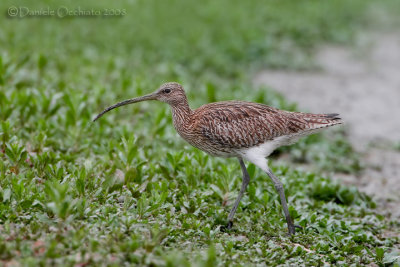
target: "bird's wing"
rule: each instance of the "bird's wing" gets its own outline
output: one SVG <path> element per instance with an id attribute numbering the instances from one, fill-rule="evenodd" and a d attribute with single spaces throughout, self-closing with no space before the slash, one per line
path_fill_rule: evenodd
<path id="1" fill-rule="evenodd" d="M 229 101 L 208 104 L 196 110 L 197 126 L 200 135 L 208 141 L 218 146 L 235 149 L 252 147 L 273 139 L 279 136 L 289 135 L 299 133 L 332 125 L 332 122 L 339 119 L 336 114 L 314 114 L 284 111 L 261 104 L 238 101 Z"/>

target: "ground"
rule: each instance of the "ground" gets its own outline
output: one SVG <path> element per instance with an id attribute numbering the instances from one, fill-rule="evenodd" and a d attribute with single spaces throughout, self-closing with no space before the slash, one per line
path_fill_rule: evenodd
<path id="1" fill-rule="evenodd" d="M 379 182 L 382 175 L 377 168 L 375 175 L 363 166 L 364 150 L 351 141 L 358 124 L 343 105 L 326 112 L 341 112 L 348 123 L 343 127 L 334 127 L 323 134 L 312 135 L 289 147 L 283 147 L 270 156 L 270 167 L 284 184 L 290 212 L 296 223 L 304 228 L 289 237 L 278 195 L 266 174 L 252 164 L 247 163 L 251 183 L 237 210 L 232 230 L 225 230 L 228 214 L 241 186 L 241 172 L 237 159 L 224 159 L 212 157 L 184 142 L 173 129 L 169 107 L 165 103 L 145 102 L 113 110 L 94 123 L 93 118 L 104 108 L 119 101 L 155 91 L 163 82 L 176 81 L 184 85 L 192 109 L 209 102 L 237 99 L 262 103 L 286 110 L 313 110 L 315 102 L 322 102 L 320 97 L 309 102 L 284 96 L 271 88 L 282 89 L 277 85 L 259 86 L 253 82 L 254 75 L 265 69 L 285 70 L 284 78 L 304 80 L 297 70 L 310 73 L 335 90 L 339 79 L 355 87 L 352 76 L 374 83 L 374 74 L 388 75 L 387 71 L 364 70 L 363 62 L 350 76 L 343 73 L 342 68 L 353 70 L 346 48 L 335 49 L 330 67 L 314 55 L 323 44 L 352 46 L 360 32 L 371 28 L 375 23 L 375 12 L 383 9 L 386 18 L 398 17 L 399 1 L 349 0 L 324 1 L 206 0 L 127 1 L 87 0 L 77 4 L 68 0 L 52 1 L 0 0 L 0 143 L 0 266 L 244 266 L 309 265 L 372 266 L 399 265 L 399 221 L 386 215 L 369 194 L 354 186 L 353 177 L 370 172 Z M 73 10 L 69 17 L 45 16 L 21 17 L 10 16 L 10 10 Z M 80 16 L 78 10 L 96 10 L 100 15 Z M 374 102 L 378 105 L 386 96 L 377 95 Z M 315 73 L 315 62 L 326 68 Z M 395 99 L 389 98 L 385 103 L 390 107 Z M 400 148 L 393 133 L 394 148 Z M 293 90 L 301 82 L 287 85 Z M 347 177 L 350 182 L 344 182 L 337 177 Z M 345 65 L 337 68 L 336 59 Z M 370 128 L 373 135 L 380 132 Z M 115 15 L 121 9 L 124 15 Z"/>

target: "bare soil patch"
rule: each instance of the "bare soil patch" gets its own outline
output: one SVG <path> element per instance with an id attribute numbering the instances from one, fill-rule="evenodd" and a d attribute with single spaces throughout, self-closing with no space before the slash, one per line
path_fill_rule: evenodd
<path id="1" fill-rule="evenodd" d="M 363 156 L 363 162 L 366 167 L 361 176 L 353 176 L 337 175 L 343 182 L 356 185 L 360 190 L 375 196 L 388 213 L 395 217 L 400 217 L 400 152 L 394 149 L 394 144 L 400 141 L 400 33 L 391 33 L 369 34 L 360 36 L 359 44 L 354 47 L 325 46 L 321 48 L 316 55 L 316 61 L 320 70 L 305 72 L 265 70 L 256 75 L 253 82 L 257 85 L 266 85 L 273 88 L 284 95 L 291 101 L 297 102 L 300 110 L 321 113 L 329 113 L 336 112 L 341 114 L 345 121 L 349 131 L 349 138 L 355 147 Z"/>

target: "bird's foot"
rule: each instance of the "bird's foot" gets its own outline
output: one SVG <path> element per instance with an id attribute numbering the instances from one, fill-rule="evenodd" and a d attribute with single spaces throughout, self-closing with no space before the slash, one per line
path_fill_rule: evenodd
<path id="1" fill-rule="evenodd" d="M 231 229 L 232 229 L 233 225 L 233 222 L 231 221 L 230 220 L 226 226 L 224 226 L 224 225 L 220 227 L 220 230 L 223 232 L 225 232 Z"/>
<path id="2" fill-rule="evenodd" d="M 294 225 L 289 225 L 288 228 L 288 235 L 291 236 L 295 234 L 295 229 Z"/>
<path id="3" fill-rule="evenodd" d="M 294 227 L 301 230 L 303 229 L 303 227 L 299 225 L 295 224 Z"/>
<path id="4" fill-rule="evenodd" d="M 288 235 L 290 236 L 294 235 L 296 231 L 295 230 L 296 228 L 300 230 L 304 229 L 303 228 L 302 226 L 294 224 L 290 224 L 292 225 L 288 225 Z"/>

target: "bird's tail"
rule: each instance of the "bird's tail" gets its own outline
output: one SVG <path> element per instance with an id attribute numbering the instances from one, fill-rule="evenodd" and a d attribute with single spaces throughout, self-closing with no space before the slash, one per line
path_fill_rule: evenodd
<path id="1" fill-rule="evenodd" d="M 328 119 L 335 120 L 341 120 L 340 115 L 337 113 L 331 113 L 327 114 L 322 114 L 323 117 Z"/>
<path id="2" fill-rule="evenodd" d="M 310 129 L 316 129 L 328 127 L 340 124 L 344 123 L 343 122 L 343 121 L 339 114 L 335 113 L 331 113 L 327 114 L 306 114 L 309 115 L 304 118 L 308 123 Z"/>

